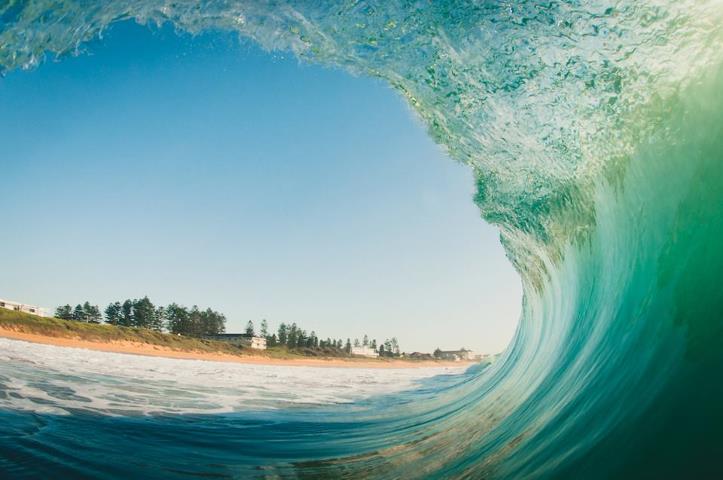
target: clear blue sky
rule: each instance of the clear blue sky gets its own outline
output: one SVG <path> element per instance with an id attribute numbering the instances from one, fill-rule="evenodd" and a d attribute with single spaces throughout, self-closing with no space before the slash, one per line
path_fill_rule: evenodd
<path id="1" fill-rule="evenodd" d="M 468 169 L 453 162 L 433 143 L 401 99 L 381 82 L 303 63 L 288 55 L 267 53 L 223 33 L 178 37 L 171 28 L 151 29 L 125 22 L 110 29 L 80 56 L 48 61 L 35 70 L 12 72 L 0 81 L 0 143 L 2 219 L 0 297 L 50 307 L 87 300 L 99 304 L 147 295 L 158 304 L 176 303 L 216 308 L 228 315 L 227 331 L 240 330 L 248 320 L 268 319 L 272 326 L 294 321 L 324 337 L 398 337 L 404 351 L 466 347 L 489 352 L 503 349 L 517 325 L 521 293 L 518 278 L 504 257 L 496 231 L 482 222 L 472 201 L 473 181 Z"/>

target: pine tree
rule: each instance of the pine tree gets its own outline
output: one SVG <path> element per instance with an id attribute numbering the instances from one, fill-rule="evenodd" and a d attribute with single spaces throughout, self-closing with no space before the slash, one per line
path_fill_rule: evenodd
<path id="1" fill-rule="evenodd" d="M 254 325 L 252 321 L 250 320 L 249 320 L 246 327 L 246 335 L 255 336 Z"/>
<path id="2" fill-rule="evenodd" d="M 146 295 L 143 299 L 133 301 L 133 319 L 132 326 L 139 328 L 151 328 L 155 321 L 156 308 Z"/>
<path id="3" fill-rule="evenodd" d="M 196 337 L 200 337 L 202 334 L 202 313 L 197 305 L 194 305 L 189 312 L 188 317 L 187 329 L 187 333 L 183 333 L 186 335 Z"/>
<path id="4" fill-rule="evenodd" d="M 83 306 L 84 315 L 87 322 L 92 323 L 100 323 L 102 317 L 98 306 L 91 305 L 87 300 Z"/>
<path id="5" fill-rule="evenodd" d="M 292 323 L 291 327 L 289 328 L 288 335 L 287 344 L 288 348 L 296 348 L 297 344 L 298 330 L 296 323 Z"/>
<path id="6" fill-rule="evenodd" d="M 65 306 L 60 306 L 56 309 L 55 313 L 55 317 L 60 319 L 67 320 L 73 320 L 73 310 L 71 305 L 63 305 Z"/>
<path id="7" fill-rule="evenodd" d="M 165 319 L 166 315 L 165 309 L 162 305 L 156 308 L 153 316 L 152 321 L 148 328 L 158 332 L 162 332 L 165 323 Z"/>
<path id="8" fill-rule="evenodd" d="M 400 354 L 400 349 L 397 338 L 393 337 L 391 340 L 391 344 L 392 350 L 394 356 L 399 356 Z"/>
<path id="9" fill-rule="evenodd" d="M 287 327 L 285 323 L 281 323 L 279 326 L 278 331 L 278 341 L 280 345 L 287 345 L 288 340 L 288 336 Z"/>
<path id="10" fill-rule="evenodd" d="M 108 305 L 104 311 L 105 315 L 106 322 L 111 325 L 120 325 L 122 316 L 121 311 L 121 306 L 120 302 L 116 302 Z"/>
<path id="11" fill-rule="evenodd" d="M 169 332 L 174 334 L 187 335 L 190 333 L 189 322 L 189 312 L 186 308 L 174 303 L 165 308 L 166 327 Z"/>
<path id="12" fill-rule="evenodd" d="M 266 319 L 263 319 L 261 323 L 261 328 L 260 333 L 261 337 L 266 338 L 269 336 L 268 331 L 268 324 Z"/>
<path id="13" fill-rule="evenodd" d="M 133 310 L 133 303 L 130 299 L 126 299 L 121 306 L 121 314 L 120 321 L 119 325 L 127 327 L 131 327 L 134 325 Z"/>
<path id="14" fill-rule="evenodd" d="M 86 321 L 85 311 L 82 306 L 83 305 L 79 304 L 74 308 L 72 318 L 73 316 L 73 320 L 84 322 Z"/>

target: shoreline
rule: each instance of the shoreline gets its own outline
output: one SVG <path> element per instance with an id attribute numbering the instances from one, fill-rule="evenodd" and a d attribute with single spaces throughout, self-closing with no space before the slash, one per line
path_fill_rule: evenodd
<path id="1" fill-rule="evenodd" d="M 80 338 L 51 336 L 34 333 L 23 332 L 0 325 L 0 337 L 9 339 L 49 345 L 60 347 L 92 350 L 105 352 L 188 360 L 215 361 L 256 365 L 352 368 L 414 368 L 437 367 L 463 367 L 473 365 L 475 361 L 435 361 L 423 360 L 419 361 L 396 359 L 376 359 L 326 357 L 320 358 L 276 358 L 259 353 L 248 355 L 217 352 L 210 352 L 178 350 L 163 346 L 131 341 L 107 341 L 103 342 L 86 340 Z"/>

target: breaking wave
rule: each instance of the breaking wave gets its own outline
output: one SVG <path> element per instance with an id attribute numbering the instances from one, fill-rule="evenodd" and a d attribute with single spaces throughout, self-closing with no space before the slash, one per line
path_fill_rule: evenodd
<path id="1" fill-rule="evenodd" d="M 0 68 L 31 68 L 47 57 L 82 52 L 84 42 L 96 38 L 113 22 L 132 19 L 144 24 L 171 22 L 179 31 L 232 30 L 270 50 L 290 50 L 301 59 L 383 79 L 400 93 L 452 158 L 474 169 L 477 187 L 475 199 L 484 220 L 498 227 L 509 259 L 520 274 L 524 289 L 523 311 L 516 336 L 500 361 L 488 369 L 471 372 L 464 381 L 418 389 L 402 397 L 345 407 L 248 414 L 136 418 L 84 413 L 61 416 L 2 411 L 6 431 L 0 434 L 0 468 L 20 476 L 52 470 L 61 476 L 78 477 L 158 476 L 215 475 L 244 478 L 720 478 L 723 422 L 723 247 L 723 4 L 716 0 L 586 2 L 568 1 L 493 2 L 489 1 L 301 1 L 31 0 L 0 3 Z"/>

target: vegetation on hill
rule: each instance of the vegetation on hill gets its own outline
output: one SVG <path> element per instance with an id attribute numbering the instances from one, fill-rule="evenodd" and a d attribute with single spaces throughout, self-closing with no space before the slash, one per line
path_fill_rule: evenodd
<path id="1" fill-rule="evenodd" d="M 173 303 L 165 307 L 154 305 L 146 295 L 140 299 L 131 299 L 111 303 L 103 311 L 103 316 L 99 307 L 87 301 L 74 307 L 69 304 L 56 308 L 55 318 L 88 324 L 99 324 L 104 321 L 109 325 L 113 326 L 149 330 L 159 333 L 167 332 L 188 337 L 202 338 L 221 334 L 225 332 L 226 316 L 211 309 L 202 310 L 195 306 L 189 308 Z M 362 341 L 355 339 L 353 343 L 350 338 L 345 339 L 319 338 L 314 330 L 309 333 L 295 323 L 287 324 L 281 322 L 277 332 L 270 332 L 267 321 L 263 319 L 257 334 L 253 321 L 249 321 L 244 332 L 248 335 L 265 337 L 269 349 L 287 350 L 308 356 L 329 356 L 340 357 L 352 355 L 352 347 L 367 347 L 382 357 L 397 357 L 401 356 L 398 340 L 394 337 L 379 343 L 365 334 Z"/>
<path id="2" fill-rule="evenodd" d="M 74 338 L 96 342 L 118 342 L 123 341 L 143 343 L 167 347 L 178 350 L 207 352 L 240 353 L 241 349 L 227 343 L 165 333 L 143 328 L 118 326 L 105 324 L 90 323 L 54 318 L 46 318 L 12 310 L 0 309 L 0 327 L 24 333 L 37 334 L 51 337 Z"/>
<path id="3" fill-rule="evenodd" d="M 166 307 L 154 305 L 147 296 L 140 299 L 127 299 L 122 302 L 118 301 L 110 304 L 104 309 L 105 322 L 110 325 L 148 329 L 158 332 L 167 331 L 171 333 L 194 337 L 201 337 L 205 335 L 216 335 L 224 332 L 226 319 L 224 315 L 211 309 L 202 310 L 195 306 L 189 308 L 173 303 Z M 55 313 L 56 318 L 81 322 L 97 324 L 104 320 L 99 307 L 87 301 L 73 308 L 70 304 L 58 307 Z"/>
<path id="4" fill-rule="evenodd" d="M 147 328 L 131 327 L 43 317 L 17 311 L 8 310 L 0 308 L 0 329 L 50 337 L 76 339 L 100 343 L 123 342 L 132 342 L 164 347 L 178 351 L 216 353 L 223 353 L 242 356 L 252 355 L 283 359 L 289 359 L 309 357 L 352 357 L 342 349 L 326 345 L 313 348 L 303 347 L 289 348 L 284 345 L 278 345 L 262 351 L 245 348 L 222 341 L 217 341 L 155 331 Z"/>
<path id="5" fill-rule="evenodd" d="M 249 321 L 246 328 L 246 335 L 258 335 L 266 338 L 268 347 L 282 346 L 294 350 L 302 350 L 306 352 L 322 351 L 337 356 L 352 355 L 352 344 L 351 339 L 347 338 L 345 343 L 342 339 L 334 339 L 330 338 L 320 339 L 314 331 L 308 332 L 293 323 L 289 324 L 281 323 L 276 333 L 269 333 L 267 320 L 262 320 L 259 333 L 255 331 L 254 323 Z M 383 357 L 400 357 L 400 352 L 399 344 L 396 338 L 388 339 L 378 346 L 376 339 L 369 340 L 368 335 L 364 335 L 363 340 L 355 339 L 353 345 L 355 347 L 365 346 Z"/>

